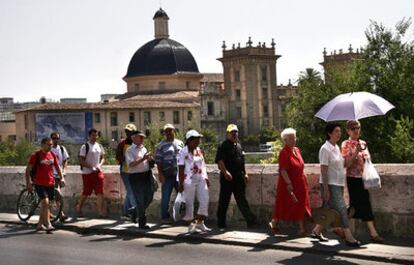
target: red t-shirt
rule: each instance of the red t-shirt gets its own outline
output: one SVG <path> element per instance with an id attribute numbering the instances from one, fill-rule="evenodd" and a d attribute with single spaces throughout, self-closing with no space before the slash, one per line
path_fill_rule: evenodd
<path id="1" fill-rule="evenodd" d="M 33 184 L 44 186 L 54 186 L 53 166 L 57 168 L 59 164 L 58 160 L 54 154 L 50 151 L 46 153 L 40 149 L 39 154 L 39 159 L 37 162 L 36 170 L 35 175 L 33 179 Z M 36 152 L 31 155 L 29 162 L 29 164 L 33 167 L 35 167 L 36 159 Z"/>

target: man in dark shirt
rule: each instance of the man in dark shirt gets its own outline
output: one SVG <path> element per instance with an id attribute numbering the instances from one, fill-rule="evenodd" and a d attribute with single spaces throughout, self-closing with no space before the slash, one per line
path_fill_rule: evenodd
<path id="1" fill-rule="evenodd" d="M 237 126 L 233 124 L 229 124 L 227 128 L 227 138 L 218 148 L 215 160 L 220 170 L 220 192 L 218 210 L 217 214 L 218 226 L 221 230 L 226 228 L 226 214 L 232 193 L 233 193 L 239 209 L 243 215 L 249 228 L 254 226 L 256 223 L 256 218 L 250 209 L 247 201 L 245 192 L 246 184 L 248 181 L 248 176 L 245 169 L 244 154 L 241 146 L 238 142 L 238 130 Z"/>

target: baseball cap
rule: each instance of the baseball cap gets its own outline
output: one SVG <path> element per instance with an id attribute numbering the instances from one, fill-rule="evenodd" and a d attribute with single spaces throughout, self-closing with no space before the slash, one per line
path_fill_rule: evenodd
<path id="1" fill-rule="evenodd" d="M 238 129 L 237 125 L 233 124 L 229 124 L 227 127 L 226 132 L 238 131 Z"/>
<path id="2" fill-rule="evenodd" d="M 130 123 L 131 124 L 127 124 L 125 127 L 125 130 L 131 131 L 132 133 L 132 131 L 136 131 L 137 129 L 135 125 Z"/>
<path id="3" fill-rule="evenodd" d="M 186 140 L 187 140 L 193 137 L 198 138 L 202 137 L 204 136 L 195 130 L 189 130 L 186 134 Z"/>
<path id="4" fill-rule="evenodd" d="M 136 130 L 132 132 L 132 135 L 137 135 L 141 136 L 146 137 L 146 134 L 140 130 Z"/>
<path id="5" fill-rule="evenodd" d="M 163 129 L 164 131 L 168 129 L 172 129 L 175 130 L 175 127 L 171 124 L 168 123 L 164 125 Z"/>

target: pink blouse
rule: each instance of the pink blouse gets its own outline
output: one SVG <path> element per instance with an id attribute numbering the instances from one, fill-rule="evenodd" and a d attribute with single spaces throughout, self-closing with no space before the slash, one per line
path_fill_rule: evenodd
<path id="1" fill-rule="evenodd" d="M 362 148 L 366 148 L 366 149 L 359 152 L 352 164 L 348 167 L 346 167 L 346 176 L 351 177 L 361 178 L 363 173 L 365 160 L 366 159 L 370 157 L 366 142 L 362 140 L 358 140 Z M 348 139 L 343 142 L 341 147 L 342 151 L 342 155 L 345 159 L 350 157 L 357 151 L 357 147 L 358 141 L 353 140 L 350 138 Z"/>

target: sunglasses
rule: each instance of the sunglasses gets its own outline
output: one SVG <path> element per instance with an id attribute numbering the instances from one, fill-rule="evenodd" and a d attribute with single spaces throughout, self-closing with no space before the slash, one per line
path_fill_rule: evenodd
<path id="1" fill-rule="evenodd" d="M 350 130 L 355 131 L 360 129 L 360 127 L 354 127 L 350 128 Z"/>
<path id="2" fill-rule="evenodd" d="M 52 140 L 59 140 L 61 138 L 56 137 L 52 137 Z"/>

